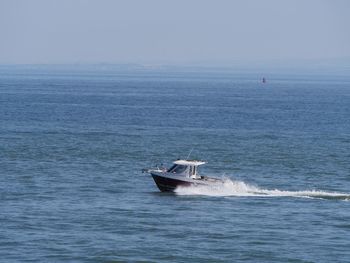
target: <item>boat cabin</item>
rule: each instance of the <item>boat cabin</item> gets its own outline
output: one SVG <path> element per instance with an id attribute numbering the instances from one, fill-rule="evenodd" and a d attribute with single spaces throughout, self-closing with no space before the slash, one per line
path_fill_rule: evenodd
<path id="1" fill-rule="evenodd" d="M 173 166 L 166 171 L 169 173 L 185 176 L 191 178 L 200 178 L 200 177 L 197 172 L 197 168 L 200 164 L 201 165 L 206 163 L 202 161 L 190 160 L 179 160 L 175 161 Z"/>

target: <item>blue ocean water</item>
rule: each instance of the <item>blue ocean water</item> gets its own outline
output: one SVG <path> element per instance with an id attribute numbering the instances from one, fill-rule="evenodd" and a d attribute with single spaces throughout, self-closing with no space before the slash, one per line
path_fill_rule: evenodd
<path id="1" fill-rule="evenodd" d="M 261 84 L 259 73 L 213 72 L 122 69 L 84 69 L 74 70 L 51 67 L 1 66 L 0 72 L 0 258 L 2 262 L 288 262 L 350 262 L 350 76 L 306 74 L 285 75 L 269 73 L 266 84 Z M 186 157 L 192 148 L 191 157 L 208 161 L 201 169 L 202 174 L 228 178 L 223 188 L 179 189 L 176 194 L 160 193 L 150 176 L 141 173 L 141 169 L 156 164 L 170 165 L 173 160 Z"/>

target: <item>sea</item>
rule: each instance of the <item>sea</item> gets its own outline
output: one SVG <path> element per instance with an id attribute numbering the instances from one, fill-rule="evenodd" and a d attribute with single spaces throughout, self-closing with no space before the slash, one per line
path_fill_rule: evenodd
<path id="1" fill-rule="evenodd" d="M 94 66 L 0 65 L 0 262 L 270 262 L 350 262 L 350 74 L 307 72 L 240 71 L 236 69 L 186 68 L 135 66 L 112 66 L 103 64 Z M 203 160 L 208 163 L 200 167 L 199 174 L 223 178 L 226 182 L 221 186 L 180 188 L 174 193 L 160 193 L 149 174 L 142 173 L 142 169 L 158 166 L 169 166 L 178 158 Z"/>

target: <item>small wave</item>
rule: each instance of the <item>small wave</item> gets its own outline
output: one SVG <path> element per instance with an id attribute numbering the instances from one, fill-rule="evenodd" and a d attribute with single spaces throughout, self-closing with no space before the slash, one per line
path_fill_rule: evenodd
<path id="1" fill-rule="evenodd" d="M 271 190 L 267 189 L 262 189 L 258 187 L 250 185 L 242 181 L 233 180 L 225 179 L 223 184 L 219 184 L 207 186 L 200 186 L 180 187 L 176 188 L 175 193 L 178 195 L 193 195 L 216 196 L 232 196 L 247 197 L 251 196 L 266 197 L 296 197 L 309 198 L 330 199 L 339 200 L 350 201 L 350 194 L 341 193 L 335 192 L 330 192 L 315 190 L 291 191 L 287 191 L 275 189 Z"/>

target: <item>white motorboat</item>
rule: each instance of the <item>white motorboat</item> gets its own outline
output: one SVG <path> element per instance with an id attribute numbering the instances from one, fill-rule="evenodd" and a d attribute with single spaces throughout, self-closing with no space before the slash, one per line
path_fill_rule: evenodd
<path id="1" fill-rule="evenodd" d="M 150 173 L 153 178 L 158 188 L 163 192 L 173 192 L 179 186 L 183 187 L 194 186 L 220 184 L 224 183 L 224 181 L 218 178 L 199 175 L 198 170 L 198 166 L 205 164 L 205 162 L 196 160 L 176 160 L 173 164 L 169 169 L 163 168 L 147 169 L 143 169 L 143 173 L 144 172 Z"/>

